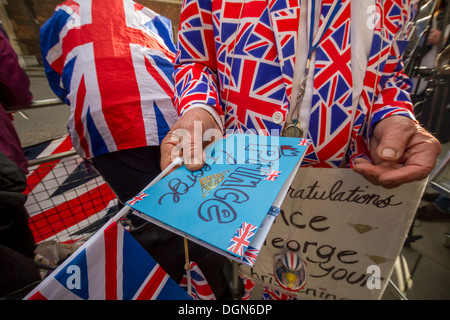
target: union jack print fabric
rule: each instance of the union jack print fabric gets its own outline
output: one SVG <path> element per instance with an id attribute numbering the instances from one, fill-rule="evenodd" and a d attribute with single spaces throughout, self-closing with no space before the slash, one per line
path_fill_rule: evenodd
<path id="1" fill-rule="evenodd" d="M 289 295 L 281 291 L 274 289 L 270 287 L 264 287 L 263 291 L 263 295 L 262 300 L 296 300 L 298 299 L 294 296 Z"/>
<path id="2" fill-rule="evenodd" d="M 281 171 L 272 170 L 268 173 L 267 173 L 264 179 L 270 181 L 275 181 L 277 177 L 278 178 L 281 173 Z"/>
<path id="3" fill-rule="evenodd" d="M 54 14 L 42 27 L 40 33 L 41 49 L 46 73 L 51 87 L 57 96 L 70 106 L 71 114 L 67 124 L 74 148 L 81 157 L 89 158 L 115 151 L 152 145 L 159 145 L 171 126 L 177 119 L 177 114 L 173 104 L 173 82 L 172 78 L 175 47 L 172 40 L 171 22 L 166 18 L 141 5 L 129 0 L 79 0 L 64 2 L 56 7 Z"/>
<path id="4" fill-rule="evenodd" d="M 409 96 L 412 86 L 412 82 L 403 72 L 403 63 L 401 57 L 407 46 L 411 30 L 411 22 L 416 10 L 414 0 L 404 0 L 386 1 L 376 0 L 376 11 L 378 18 L 376 22 L 371 49 L 368 60 L 368 64 L 364 81 L 364 89 L 361 94 L 352 130 L 348 155 L 350 160 L 362 156 L 369 158 L 368 142 L 374 125 L 379 121 L 391 115 L 400 115 L 413 118 L 412 107 Z"/>
<path id="5" fill-rule="evenodd" d="M 285 120 L 291 99 L 300 13 L 300 0 L 261 1 L 253 0 L 242 1 L 226 0 L 211 1 L 185 0 L 182 7 L 177 54 L 175 62 L 175 104 L 180 114 L 195 104 L 206 104 L 212 106 L 222 118 L 224 128 L 240 132 L 253 131 L 269 134 L 279 134 L 285 122 L 279 122 L 280 112 Z M 414 118 L 409 93 L 411 82 L 403 73 L 402 55 L 408 35 L 409 24 L 413 15 L 413 0 L 375 0 L 379 22 L 374 28 L 371 51 L 367 57 L 368 65 L 364 81 L 364 87 L 356 107 L 352 103 L 352 83 L 350 47 L 359 45 L 350 38 L 351 24 L 350 0 L 343 0 L 333 24 L 327 30 L 316 51 L 314 92 L 307 136 L 311 141 L 302 165 L 325 167 L 338 167 L 343 160 L 351 160 L 357 157 L 370 157 L 367 146 L 372 127 L 379 120 L 395 114 Z M 333 0 L 322 0 L 320 22 L 323 24 Z"/>
<path id="6" fill-rule="evenodd" d="M 351 0 L 342 0 L 339 16 L 330 26 L 316 51 L 313 100 L 311 108 L 310 125 L 308 136 L 315 145 L 314 152 L 308 152 L 304 159 L 304 164 L 316 164 L 319 159 L 335 166 L 339 166 L 341 161 L 345 154 L 351 127 L 352 97 L 353 79 L 351 65 L 351 34 L 350 30 Z M 333 0 L 323 0 L 319 28 L 325 21 L 326 16 L 333 4 Z M 332 117 L 333 121 L 326 121 Z"/>
<path id="7" fill-rule="evenodd" d="M 253 290 L 255 287 L 256 286 L 256 282 L 253 280 L 249 278 L 243 277 L 241 277 L 241 281 L 243 282 L 244 288 L 244 292 L 241 298 L 241 300 L 250 300 Z"/>
<path id="8" fill-rule="evenodd" d="M 254 265 L 259 254 L 260 250 L 254 247 L 250 246 L 248 246 L 247 250 L 246 250 L 242 259 L 243 261 L 244 262 L 250 265 Z"/>
<path id="9" fill-rule="evenodd" d="M 131 200 L 127 201 L 127 204 L 131 205 L 135 205 L 138 202 L 142 200 L 149 195 L 143 192 L 142 192 L 140 193 L 136 196 L 134 196 Z"/>
<path id="10" fill-rule="evenodd" d="M 148 254 L 130 234 L 118 223 L 111 220 L 109 224 L 100 230 L 49 276 L 23 299 L 30 300 L 164 300 L 191 299 L 187 294 Z"/>

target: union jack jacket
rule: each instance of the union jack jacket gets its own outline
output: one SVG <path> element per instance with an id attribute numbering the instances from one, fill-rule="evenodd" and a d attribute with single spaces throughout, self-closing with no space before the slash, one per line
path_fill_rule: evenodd
<path id="1" fill-rule="evenodd" d="M 291 100 L 301 4 L 299 0 L 184 0 L 178 37 L 178 50 L 175 62 L 175 104 L 180 115 L 195 104 L 212 106 L 220 116 L 225 129 L 241 132 L 252 131 L 271 133 L 282 131 Z M 307 137 L 312 142 L 301 165 L 324 167 L 352 166 L 352 160 L 356 157 L 369 157 L 368 143 L 372 128 L 377 121 L 392 115 L 402 115 L 414 119 L 409 94 L 411 82 L 403 72 L 402 54 L 406 46 L 415 5 L 413 0 L 373 0 L 378 18 L 374 26 L 371 48 L 367 61 L 363 87 L 356 109 L 352 103 L 352 84 L 350 48 L 350 0 L 342 0 L 336 18 L 328 28 L 316 51 L 314 87 Z M 333 5 L 334 0 L 322 0 L 320 25 Z"/>

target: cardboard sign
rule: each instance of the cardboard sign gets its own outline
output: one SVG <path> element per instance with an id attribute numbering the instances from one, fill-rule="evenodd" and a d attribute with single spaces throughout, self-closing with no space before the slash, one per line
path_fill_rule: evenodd
<path id="1" fill-rule="evenodd" d="M 309 143 L 306 139 L 262 136 L 242 134 L 233 134 L 212 144 L 205 150 L 206 164 L 201 170 L 191 172 L 184 165 L 126 203 L 139 212 L 143 218 L 179 234 L 240 262 L 253 265 L 263 243 L 298 168 Z"/>
<path id="2" fill-rule="evenodd" d="M 265 285 L 305 300 L 314 299 L 378 299 L 382 296 L 394 267 L 394 263 L 401 250 L 412 222 L 426 184 L 426 180 L 407 184 L 395 189 L 387 189 L 373 185 L 350 169 L 332 169 L 300 168 L 292 184 L 287 193 L 280 212 L 268 235 L 257 260 L 253 267 L 240 265 L 240 274 Z M 306 283 L 302 289 L 296 292 L 282 290 L 274 277 L 274 264 L 279 256 L 291 250 L 303 260 L 306 269 Z"/>

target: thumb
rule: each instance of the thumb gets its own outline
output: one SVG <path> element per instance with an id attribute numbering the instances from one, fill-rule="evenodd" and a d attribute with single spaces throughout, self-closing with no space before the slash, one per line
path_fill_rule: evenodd
<path id="1" fill-rule="evenodd" d="M 381 121 L 377 126 L 374 133 L 379 142 L 377 149 L 377 153 L 380 159 L 387 161 L 395 161 L 401 158 L 411 137 L 414 133 L 416 128 L 415 124 L 411 119 L 401 116 L 392 116 Z"/>
<path id="2" fill-rule="evenodd" d="M 216 132 L 215 137 L 222 138 L 222 131 L 218 129 L 218 126 L 210 113 L 201 108 L 194 108 L 185 112 L 173 126 L 161 144 L 161 168 L 163 169 L 169 165 L 176 157 L 181 156 L 187 169 L 194 171 L 199 170 L 203 167 L 205 162 L 204 149 L 205 144 L 203 140 L 204 133 L 209 130 Z"/>
<path id="3" fill-rule="evenodd" d="M 184 162 L 187 169 L 193 171 L 200 170 L 204 165 L 204 158 L 203 145 L 201 131 L 201 122 L 195 120 L 194 125 L 194 132 L 190 131 L 190 136 L 186 137 L 186 135 L 183 140 L 183 146 L 182 144 Z"/>

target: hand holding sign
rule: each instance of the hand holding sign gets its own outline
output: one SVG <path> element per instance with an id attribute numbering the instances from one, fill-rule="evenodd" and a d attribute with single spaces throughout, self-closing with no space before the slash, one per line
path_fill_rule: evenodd
<path id="1" fill-rule="evenodd" d="M 219 129 L 219 126 L 209 112 L 201 108 L 193 108 L 183 114 L 183 116 L 172 126 L 170 131 L 163 140 L 161 146 L 161 169 L 163 170 L 170 165 L 175 158 L 181 156 L 184 161 L 186 168 L 192 171 L 200 170 L 203 166 L 205 162 L 203 149 L 212 141 L 216 141 L 222 138 L 222 130 Z"/>
<path id="2" fill-rule="evenodd" d="M 127 204 L 141 213 L 141 217 L 238 261 L 252 265 L 270 228 L 308 146 L 304 139 L 240 134 L 232 134 L 213 143 L 205 149 L 204 165 L 194 172 L 184 166 L 175 170 L 153 186 L 131 200 Z"/>

